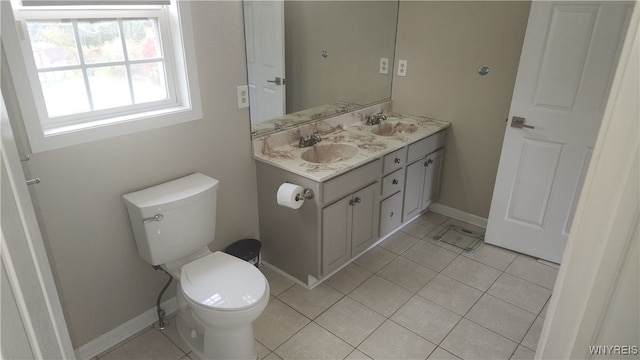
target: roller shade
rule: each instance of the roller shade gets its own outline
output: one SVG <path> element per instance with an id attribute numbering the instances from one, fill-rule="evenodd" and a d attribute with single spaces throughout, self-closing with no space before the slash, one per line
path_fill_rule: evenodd
<path id="1" fill-rule="evenodd" d="M 120 6 L 125 5 L 169 5 L 171 0 L 22 0 L 22 5 L 25 6 L 87 6 L 118 5 Z"/>

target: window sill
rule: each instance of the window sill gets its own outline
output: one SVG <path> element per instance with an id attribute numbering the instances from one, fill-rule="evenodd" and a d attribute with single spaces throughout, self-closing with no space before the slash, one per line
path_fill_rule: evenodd
<path id="1" fill-rule="evenodd" d="M 34 153 L 57 149 L 73 145 L 77 145 L 124 135 L 198 120 L 202 119 L 202 110 L 176 106 L 172 108 L 147 112 L 134 115 L 95 121 L 88 123 L 55 127 L 45 130 L 41 137 L 35 138 L 31 137 L 30 144 Z"/>

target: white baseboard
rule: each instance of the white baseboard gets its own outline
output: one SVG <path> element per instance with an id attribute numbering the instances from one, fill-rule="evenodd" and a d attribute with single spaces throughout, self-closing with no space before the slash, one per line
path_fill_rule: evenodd
<path id="1" fill-rule="evenodd" d="M 88 360 L 108 350 L 121 342 L 147 328 L 153 324 L 158 320 L 157 315 L 156 307 L 154 307 L 91 341 L 75 350 L 75 355 L 78 360 Z M 177 310 L 177 305 L 176 298 L 172 297 L 161 304 L 167 316 L 173 313 Z"/>
<path id="2" fill-rule="evenodd" d="M 487 219 L 479 216 L 475 215 L 456 209 L 443 205 L 439 203 L 434 203 L 429 206 L 429 210 L 459 220 L 463 221 L 467 223 L 485 228 L 487 227 Z"/>

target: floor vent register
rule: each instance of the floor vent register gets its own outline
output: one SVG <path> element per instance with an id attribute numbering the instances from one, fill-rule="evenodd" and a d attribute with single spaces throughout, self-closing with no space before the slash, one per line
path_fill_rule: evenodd
<path id="1" fill-rule="evenodd" d="M 484 233 L 480 233 L 469 230 L 457 225 L 450 224 L 439 232 L 433 237 L 434 240 L 443 242 L 454 246 L 463 249 L 466 253 L 471 254 L 475 252 L 478 247 L 484 240 Z"/>

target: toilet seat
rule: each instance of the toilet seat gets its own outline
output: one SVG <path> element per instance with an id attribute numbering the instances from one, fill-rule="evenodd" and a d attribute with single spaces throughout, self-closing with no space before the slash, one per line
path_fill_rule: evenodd
<path id="1" fill-rule="evenodd" d="M 184 295 L 196 304 L 206 308 L 223 311 L 229 311 L 247 309 L 264 298 L 266 287 L 266 280 L 260 271 L 254 266 L 231 255 L 218 251 L 184 265 L 181 272 L 181 285 Z"/>

